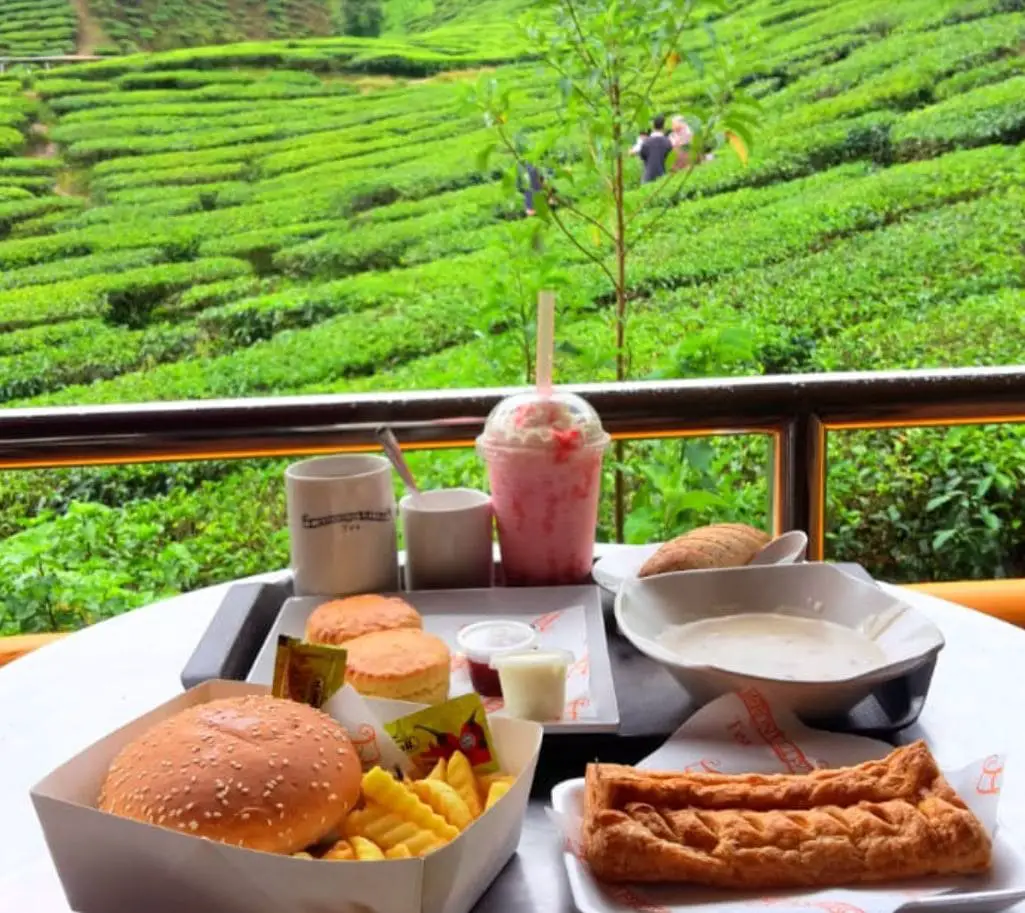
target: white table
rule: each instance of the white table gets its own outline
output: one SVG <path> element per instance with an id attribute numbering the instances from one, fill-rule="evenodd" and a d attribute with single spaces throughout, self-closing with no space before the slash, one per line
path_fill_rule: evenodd
<path id="1" fill-rule="evenodd" d="M 27 793 L 32 785 L 57 766 L 105 734 L 181 692 L 179 676 L 227 588 L 221 585 L 158 603 L 86 629 L 0 669 L 0 912 L 65 913 L 68 909 Z M 971 760 L 995 751 L 1011 753 L 1011 774 L 1004 782 L 1001 819 L 1017 845 L 1025 848 L 1025 744 L 1025 631 L 922 594 L 901 591 L 901 595 L 939 623 L 947 639 L 920 724 L 908 734 L 925 736 L 944 764 Z M 517 863 L 510 866 L 477 909 L 508 912 L 572 910 L 555 838 L 539 809 L 532 809 Z"/>

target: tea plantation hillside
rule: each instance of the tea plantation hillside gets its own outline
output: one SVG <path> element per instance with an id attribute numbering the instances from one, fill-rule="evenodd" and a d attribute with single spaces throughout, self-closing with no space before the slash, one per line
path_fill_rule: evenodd
<path id="1" fill-rule="evenodd" d="M 57 56 L 75 53 L 78 25 L 76 14 L 68 0 L 0 0 L 0 57 L 22 57 Z"/>
<path id="2" fill-rule="evenodd" d="M 527 127 L 549 124 L 557 93 L 512 28 L 514 5 L 495 0 L 467 9 L 451 0 L 387 5 L 384 37 L 262 41 L 143 54 L 0 79 L 0 400 L 9 407 L 488 385 L 522 382 L 531 328 L 522 321 L 542 285 L 559 289 L 560 383 L 613 377 L 610 285 L 576 249 L 550 234 L 542 252 L 527 243 L 535 224 L 498 179 L 504 161 L 482 165 L 477 153 L 492 137 L 466 96 L 483 69 L 496 73 L 519 101 Z M 1014 363 L 1025 361 L 1025 10 L 1020 0 L 750 0 L 714 23 L 721 40 L 735 49 L 745 85 L 765 106 L 757 144 L 746 167 L 726 147 L 698 169 L 631 262 L 630 374 L 639 378 Z M 9 474 L 0 493 L 0 633 L 79 625 L 167 594 L 287 563 L 280 462 L 253 461 Z M 1025 462 L 1017 429 L 964 429 L 839 436 L 830 449 L 830 551 L 894 580 L 1024 574 Z M 630 537 L 640 542 L 715 518 L 765 521 L 766 442 L 731 440 L 635 445 L 629 450 Z M 483 483 L 474 454 L 416 455 L 415 468 L 427 484 Z M 661 99 L 666 110 L 684 109 L 703 87 L 687 84 Z"/>

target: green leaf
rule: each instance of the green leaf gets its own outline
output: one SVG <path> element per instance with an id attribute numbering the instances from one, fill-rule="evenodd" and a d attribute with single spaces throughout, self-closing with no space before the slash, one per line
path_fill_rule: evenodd
<path id="1" fill-rule="evenodd" d="M 938 551 L 949 541 L 956 535 L 957 529 L 945 529 L 938 532 L 934 537 L 932 543 L 932 547 L 934 551 Z"/>
<path id="2" fill-rule="evenodd" d="M 480 149 L 477 155 L 477 159 L 476 163 L 478 171 L 487 171 L 489 162 L 497 144 L 494 142 L 490 142 Z"/>
<path id="3" fill-rule="evenodd" d="M 925 509 L 926 513 L 931 512 L 946 504 L 956 497 L 960 494 L 956 492 L 948 492 L 934 497 L 927 502 Z"/>
<path id="4" fill-rule="evenodd" d="M 716 493 L 702 490 L 694 490 L 678 494 L 674 500 L 675 507 L 682 510 L 701 510 L 706 508 L 722 506 L 725 502 L 721 496 Z"/>

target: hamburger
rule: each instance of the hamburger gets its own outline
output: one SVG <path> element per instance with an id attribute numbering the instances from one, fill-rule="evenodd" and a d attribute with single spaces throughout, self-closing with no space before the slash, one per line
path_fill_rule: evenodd
<path id="1" fill-rule="evenodd" d="M 123 817 L 254 850 L 286 854 L 300 851 L 332 834 L 360 799 L 361 773 L 360 759 L 343 727 L 326 714 L 307 705 L 263 695 L 252 695 L 195 705 L 159 723 L 123 748 L 112 763 L 99 795 L 98 809 Z"/>
<path id="2" fill-rule="evenodd" d="M 341 599 L 331 600 L 316 607 L 306 622 L 306 640 L 313 643 L 340 645 L 366 634 L 395 629 L 422 629 L 422 619 L 416 609 L 400 598 L 369 594 L 364 594 Z"/>

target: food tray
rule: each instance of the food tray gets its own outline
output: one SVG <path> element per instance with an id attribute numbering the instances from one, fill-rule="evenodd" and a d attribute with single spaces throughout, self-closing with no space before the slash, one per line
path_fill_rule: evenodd
<path id="1" fill-rule="evenodd" d="M 567 687 L 567 698 L 577 696 L 573 717 L 544 724 L 546 733 L 612 733 L 618 730 L 619 717 L 605 632 L 600 593 L 596 586 L 583 586 L 442 590 L 405 592 L 400 595 L 423 616 L 424 629 L 445 641 L 456 655 L 456 632 L 465 625 L 490 618 L 507 618 L 534 624 L 540 632 L 541 642 L 571 650 L 575 657 Z M 279 634 L 302 637 L 307 619 L 316 606 L 327 600 L 322 597 L 294 597 L 286 600 L 269 631 L 247 677 L 249 683 L 270 685 L 273 679 L 277 640 Z M 468 678 L 454 669 L 452 697 L 469 690 Z"/>
<path id="2" fill-rule="evenodd" d="M 578 730 L 558 739 L 559 767 L 569 771 L 578 755 L 585 762 L 598 756 L 611 761 L 610 751 L 621 749 L 625 760 L 636 751 L 648 752 L 698 709 L 662 666 L 637 651 L 618 633 L 611 615 L 612 596 L 605 594 L 602 601 L 611 672 L 621 722 L 615 746 L 606 735 Z M 181 676 L 185 689 L 212 678 L 245 680 L 286 600 L 293 595 L 291 578 L 270 583 L 240 583 L 231 587 Z M 935 664 L 930 662 L 902 678 L 883 685 L 843 718 L 816 722 L 817 726 L 893 740 L 897 733 L 915 724 L 924 706 Z M 864 580 L 873 579 L 857 564 L 838 564 L 841 569 Z M 629 740 L 637 743 L 631 747 L 624 743 Z"/>

